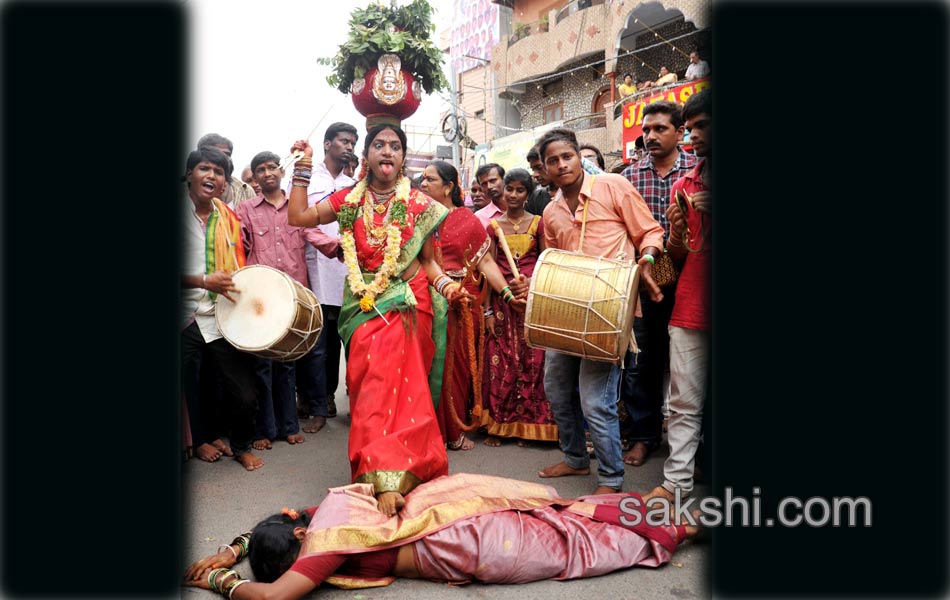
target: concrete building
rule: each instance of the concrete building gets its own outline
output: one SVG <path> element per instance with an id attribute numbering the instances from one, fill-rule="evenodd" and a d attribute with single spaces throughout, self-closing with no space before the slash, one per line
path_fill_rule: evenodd
<path id="1" fill-rule="evenodd" d="M 510 135 L 560 123 L 575 130 L 581 143 L 592 143 L 606 154 L 609 169 L 622 161 L 622 135 L 623 107 L 617 88 L 625 72 L 633 74 L 636 80 L 655 80 L 662 66 L 684 78 L 689 52 L 695 49 L 709 62 L 709 32 L 706 28 L 710 0 L 666 0 L 662 2 L 631 2 L 627 0 L 494 0 L 488 12 L 498 19 L 492 31 L 497 38 L 485 57 L 479 56 L 459 72 L 460 110 L 467 118 L 469 144 L 493 144 Z M 489 0 L 457 0 L 456 26 L 462 33 L 474 13 L 470 8 Z M 461 163 L 471 169 L 474 157 L 465 152 Z M 464 48 L 463 34 L 456 36 L 453 48 Z M 470 53 L 460 49 L 453 57 Z"/>

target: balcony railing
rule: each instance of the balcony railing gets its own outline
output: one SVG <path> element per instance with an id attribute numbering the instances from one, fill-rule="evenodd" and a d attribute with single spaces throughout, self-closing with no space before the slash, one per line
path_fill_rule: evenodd
<path id="1" fill-rule="evenodd" d="M 556 23 L 560 23 L 564 19 L 577 12 L 591 7 L 596 5 L 600 5 L 604 4 L 605 0 L 574 0 L 559 10 L 556 19 Z"/>
<path id="2" fill-rule="evenodd" d="M 509 47 L 518 41 L 532 34 L 548 32 L 549 28 L 548 18 L 544 17 L 535 21 L 527 23 L 515 23 L 514 32 L 508 37 L 508 45 Z"/>
<path id="3" fill-rule="evenodd" d="M 688 82 L 683 80 L 657 87 L 651 87 L 644 89 L 623 98 L 614 106 L 614 119 L 619 118 L 623 113 L 626 106 L 637 102 L 643 99 L 663 92 L 669 89 L 681 86 Z"/>
<path id="4" fill-rule="evenodd" d="M 594 113 L 569 119 L 564 121 L 562 126 L 575 131 L 580 131 L 606 127 L 606 115 L 602 112 L 600 113 Z"/>

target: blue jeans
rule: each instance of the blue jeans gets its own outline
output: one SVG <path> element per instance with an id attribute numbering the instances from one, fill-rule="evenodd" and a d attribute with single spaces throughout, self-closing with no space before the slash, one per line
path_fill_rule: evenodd
<path id="1" fill-rule="evenodd" d="M 581 469 L 590 467 L 590 459 L 587 454 L 583 421 L 587 421 L 598 464 L 598 485 L 618 489 L 622 488 L 624 476 L 617 409 L 621 368 L 609 363 L 584 359 L 548 350 L 545 355 L 544 387 L 558 427 L 560 445 L 565 454 L 565 462 L 570 468 Z M 572 393 L 578 383 L 580 392 L 579 404 Z"/>
<path id="2" fill-rule="evenodd" d="M 283 362 L 259 358 L 255 374 L 259 400 L 256 429 L 256 439 L 278 439 L 299 433 L 299 425 L 296 409 L 296 401 L 294 388 L 295 368 L 294 362 Z"/>

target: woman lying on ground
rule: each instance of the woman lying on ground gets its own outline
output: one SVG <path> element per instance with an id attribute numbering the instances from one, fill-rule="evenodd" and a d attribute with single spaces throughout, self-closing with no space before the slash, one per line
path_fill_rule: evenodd
<path id="1" fill-rule="evenodd" d="M 396 577 L 419 578 L 457 583 L 472 582 L 514 584 L 550 579 L 561 580 L 596 576 L 636 565 L 654 567 L 667 563 L 680 543 L 698 534 L 698 526 L 649 526 L 644 509 L 639 508 L 640 523 L 630 524 L 630 501 L 620 508 L 623 498 L 641 499 L 637 493 L 619 493 L 564 500 L 550 486 L 483 475 L 457 474 L 425 482 L 411 492 L 398 516 L 386 517 L 378 509 L 371 484 L 355 484 L 331 489 L 323 504 L 298 513 L 288 509 L 263 521 L 216 554 L 193 563 L 186 572 L 184 585 L 214 590 L 234 600 L 303 598 L 324 582 L 346 589 L 386 586 Z M 246 581 L 229 568 L 246 555 L 257 582 Z"/>

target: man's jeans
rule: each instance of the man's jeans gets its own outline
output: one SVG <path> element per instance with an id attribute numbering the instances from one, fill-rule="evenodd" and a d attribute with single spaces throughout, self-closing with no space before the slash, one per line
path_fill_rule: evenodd
<path id="1" fill-rule="evenodd" d="M 694 460 L 702 431 L 702 419 L 706 393 L 708 346 L 708 332 L 699 330 L 682 328 L 670 325 L 669 329 L 671 356 L 670 360 L 671 388 L 669 402 L 670 414 L 667 436 L 671 452 L 664 465 L 664 488 L 673 493 L 678 486 L 685 495 L 692 491 L 693 481 Z"/>
<path id="2" fill-rule="evenodd" d="M 257 416 L 256 439 L 281 439 L 299 433 L 299 424 L 296 409 L 296 403 L 294 390 L 295 370 L 293 362 L 282 362 L 274 360 L 259 358 L 255 375 L 258 392 L 259 403 Z"/>
<path id="3" fill-rule="evenodd" d="M 579 469 L 588 468 L 591 464 L 586 448 L 583 421 L 586 417 L 598 463 L 598 485 L 621 490 L 624 476 L 617 410 L 618 393 L 621 369 L 611 363 L 588 360 L 548 350 L 545 354 L 544 387 L 558 427 L 561 447 L 565 454 L 565 462 L 570 468 Z M 579 385 L 580 403 L 573 398 L 573 391 Z"/>

